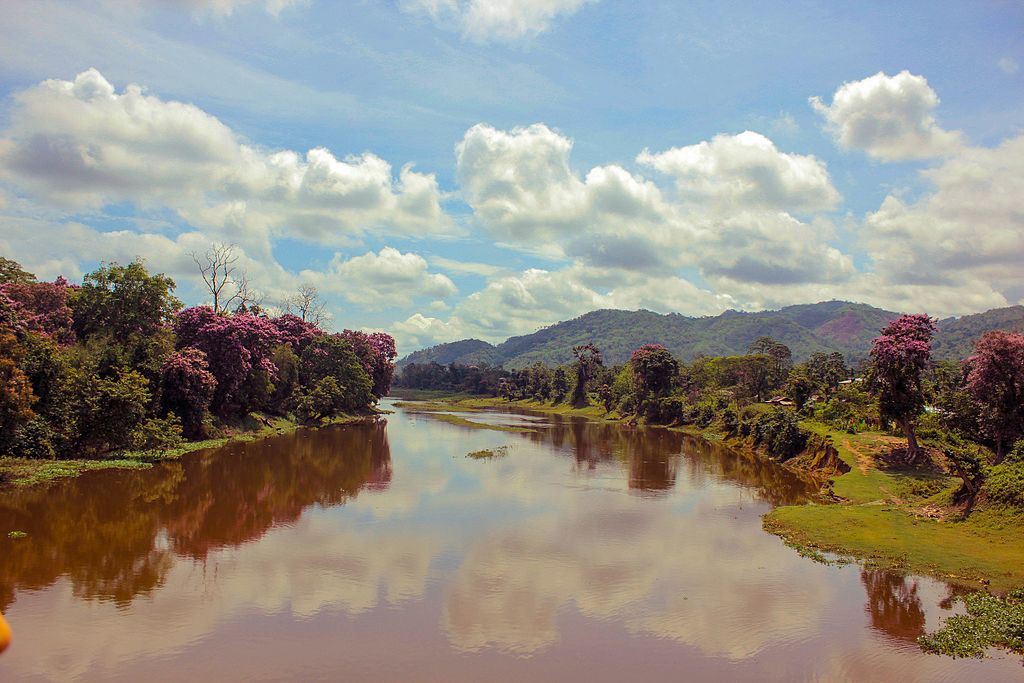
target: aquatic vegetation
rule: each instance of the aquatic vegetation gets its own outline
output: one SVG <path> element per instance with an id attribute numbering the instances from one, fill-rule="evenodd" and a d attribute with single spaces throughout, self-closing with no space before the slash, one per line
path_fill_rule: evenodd
<path id="1" fill-rule="evenodd" d="M 509 446 L 507 445 L 475 451 L 468 453 L 466 457 L 474 459 L 488 459 L 502 457 L 506 456 L 509 451 Z"/>
<path id="2" fill-rule="evenodd" d="M 925 651 L 957 657 L 983 657 L 987 648 L 998 647 L 1024 654 L 1024 589 L 1018 589 L 1001 598 L 979 592 L 957 597 L 966 606 L 967 614 L 950 616 L 938 631 L 920 637 L 918 642 Z"/>

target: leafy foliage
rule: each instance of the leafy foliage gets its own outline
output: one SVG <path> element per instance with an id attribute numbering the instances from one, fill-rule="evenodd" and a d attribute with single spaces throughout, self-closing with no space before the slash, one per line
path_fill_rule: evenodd
<path id="1" fill-rule="evenodd" d="M 913 429 L 913 421 L 924 407 L 923 376 L 929 361 L 931 347 L 930 342 L 935 330 L 935 322 L 925 314 L 902 315 L 889 323 L 872 343 L 869 382 L 871 389 L 877 393 L 880 413 L 883 418 L 895 420 L 904 431 L 908 439 L 908 460 L 913 461 L 920 454 Z"/>
<path id="2" fill-rule="evenodd" d="M 52 283 L 38 282 L 13 262 L 0 260 L 0 453 L 40 459 L 94 456 L 125 450 L 174 449 L 184 438 L 203 439 L 225 425 L 242 423 L 250 410 L 259 409 L 284 415 L 311 394 L 323 415 L 368 410 L 375 398 L 372 390 L 387 391 L 393 369 L 394 341 L 388 334 L 347 333 L 360 344 L 361 358 L 341 336 L 329 338 L 315 325 L 291 314 L 270 318 L 255 307 L 233 314 L 218 314 L 206 306 L 181 310 L 170 277 L 149 274 L 140 260 L 123 267 L 112 262 L 87 275 L 78 288 L 61 279 Z M 319 340 L 321 348 L 338 346 L 343 352 L 304 356 Z M 299 383 L 303 375 L 314 378 L 307 386 Z"/>
<path id="3" fill-rule="evenodd" d="M 974 353 L 966 363 L 967 370 L 966 388 L 980 407 L 980 421 L 985 431 L 996 443 L 997 458 L 1001 458 L 1007 445 L 1024 435 L 1024 335 L 1000 331 L 991 331 L 984 334 L 975 346 Z"/>
<path id="4" fill-rule="evenodd" d="M 159 327 L 169 322 L 177 310 L 181 308 L 181 302 L 173 296 L 175 282 L 164 274 L 151 275 L 139 259 L 126 266 L 108 264 L 85 276 L 82 286 L 76 289 L 71 299 L 75 329 L 81 339 L 100 334 L 124 339 L 132 334 L 150 335 Z"/>
<path id="5" fill-rule="evenodd" d="M 205 351 L 192 347 L 187 347 L 168 357 L 161 370 L 163 408 L 165 412 L 177 415 L 182 422 L 184 434 L 189 438 L 200 439 L 206 436 L 205 424 L 209 413 L 209 408 L 217 387 L 217 380 L 210 370 Z"/>
<path id="6" fill-rule="evenodd" d="M 997 646 L 1024 654 L 1024 590 L 1013 591 L 1003 599 L 982 593 L 972 593 L 957 599 L 963 600 L 967 614 L 950 616 L 941 629 L 933 633 L 921 637 L 918 642 L 925 651 L 944 654 L 954 657 L 983 657 L 988 647 Z"/>

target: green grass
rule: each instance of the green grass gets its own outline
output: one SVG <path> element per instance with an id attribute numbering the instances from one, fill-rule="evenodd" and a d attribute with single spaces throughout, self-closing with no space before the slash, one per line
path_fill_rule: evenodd
<path id="1" fill-rule="evenodd" d="M 7 485 L 14 487 L 23 487 L 34 486 L 62 478 L 77 476 L 88 471 L 107 469 L 144 469 L 151 466 L 150 462 L 143 461 L 138 459 L 120 458 L 102 460 L 80 459 L 56 460 L 34 460 L 22 458 L 6 458 L 0 458 L 0 479 Z"/>
<path id="2" fill-rule="evenodd" d="M 834 479 L 833 490 L 844 501 L 838 504 L 789 506 L 777 508 L 764 517 L 764 527 L 796 545 L 863 558 L 877 565 L 942 577 L 962 584 L 987 579 L 995 590 L 1006 590 L 1024 585 L 1024 542 L 1021 531 L 1024 526 L 1024 513 L 1007 508 L 982 507 L 965 519 L 947 508 L 959 483 L 957 479 L 932 471 L 878 469 L 870 457 L 894 442 L 882 434 L 865 433 L 852 435 L 808 424 L 816 432 L 830 435 L 842 459 L 851 466 L 851 471 Z M 945 518 L 933 519 L 916 513 L 925 508 L 937 511 Z"/>

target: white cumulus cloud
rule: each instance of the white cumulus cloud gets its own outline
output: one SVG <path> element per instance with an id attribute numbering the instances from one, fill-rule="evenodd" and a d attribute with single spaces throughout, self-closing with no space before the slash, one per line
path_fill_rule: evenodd
<path id="1" fill-rule="evenodd" d="M 827 124 L 841 146 L 848 149 L 862 150 L 872 157 L 886 161 L 921 159 L 946 156 L 957 151 L 962 146 L 962 136 L 960 132 L 944 130 L 934 119 L 932 111 L 939 103 L 939 98 L 924 77 L 905 70 L 893 77 L 881 72 L 862 80 L 845 83 L 834 93 L 832 103 L 827 105 L 818 97 L 809 98 L 813 108 L 825 117 Z"/>
<path id="2" fill-rule="evenodd" d="M 429 272 L 427 261 L 420 255 L 413 253 L 403 253 L 393 247 L 384 247 L 378 253 L 370 252 L 347 259 L 336 254 L 326 272 L 304 271 L 299 276 L 305 280 L 317 285 L 326 293 L 337 293 L 349 301 L 370 309 L 407 305 L 417 298 L 444 299 L 457 293 L 457 288 L 445 274 Z"/>
<path id="3" fill-rule="evenodd" d="M 831 209 L 839 202 L 839 194 L 832 184 L 824 163 L 810 155 L 789 154 L 779 151 L 771 140 L 757 132 L 748 131 L 735 135 L 719 135 L 697 144 L 654 153 L 644 149 L 636 160 L 674 177 L 680 196 L 695 203 L 716 203 L 720 205 L 741 205 L 745 207 L 760 207 L 805 212 Z"/>
<path id="4" fill-rule="evenodd" d="M 192 104 L 162 100 L 131 84 L 121 93 L 95 69 L 88 69 L 72 81 L 48 80 L 15 95 L 9 127 L 0 132 L 0 176 L 20 191 L 71 209 L 95 208 L 118 202 L 131 202 L 143 208 L 170 208 L 195 226 L 233 241 L 258 243 L 276 235 L 323 243 L 345 243 L 369 230 L 391 234 L 421 235 L 452 231 L 452 224 L 440 206 L 441 196 L 435 177 L 403 166 L 395 179 L 390 163 L 369 152 L 339 158 L 325 148 L 314 148 L 303 155 L 291 150 L 267 151 L 248 143 L 222 122 Z"/>

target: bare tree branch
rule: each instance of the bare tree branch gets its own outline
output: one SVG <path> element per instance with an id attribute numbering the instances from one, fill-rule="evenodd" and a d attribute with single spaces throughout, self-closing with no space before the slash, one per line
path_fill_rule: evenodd
<path id="1" fill-rule="evenodd" d="M 247 274 L 236 267 L 239 257 L 236 253 L 234 244 L 215 243 L 202 257 L 193 252 L 191 255 L 198 268 L 207 290 L 211 296 L 214 310 L 217 314 L 227 313 L 231 309 L 247 309 L 262 302 L 262 296 L 250 287 Z"/>
<path id="2" fill-rule="evenodd" d="M 328 322 L 330 317 L 326 309 L 326 305 L 315 286 L 304 283 L 295 294 L 285 299 L 282 303 L 285 311 L 299 316 L 304 321 L 320 326 Z"/>

